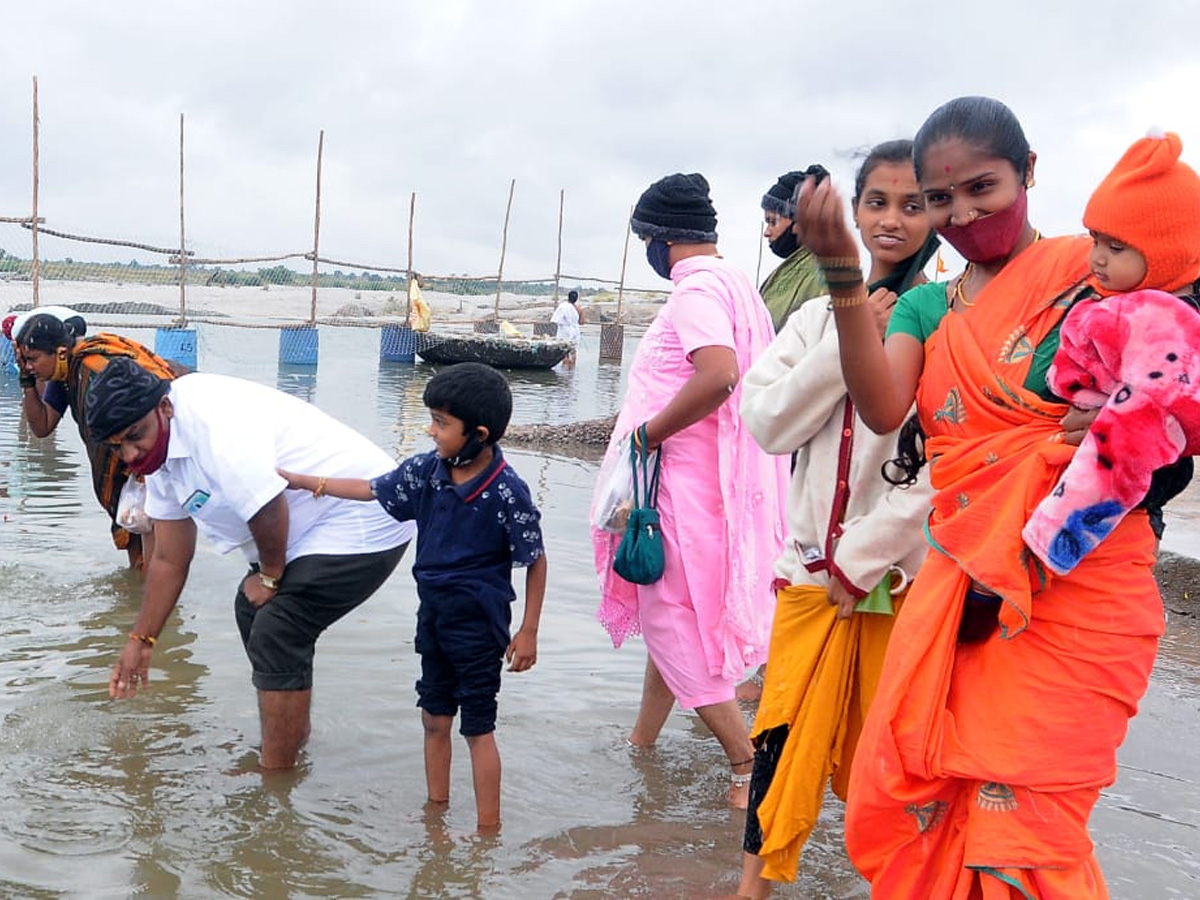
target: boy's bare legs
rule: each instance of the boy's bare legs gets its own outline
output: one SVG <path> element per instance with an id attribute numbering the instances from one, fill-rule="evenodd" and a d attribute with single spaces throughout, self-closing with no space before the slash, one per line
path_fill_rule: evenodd
<path id="1" fill-rule="evenodd" d="M 772 883 L 761 876 L 764 866 L 764 860 L 757 855 L 743 852 L 743 864 L 741 880 L 736 896 L 747 898 L 751 900 L 764 900 L 769 897 L 772 891 Z"/>
<path id="2" fill-rule="evenodd" d="M 754 751 L 743 715 L 735 700 L 731 699 L 719 703 L 695 708 L 697 714 L 718 739 L 729 760 L 734 774 L 739 775 L 749 774 L 752 770 Z M 731 786 L 729 794 L 730 805 L 741 810 L 748 807 L 749 784 L 738 787 Z"/>
<path id="3" fill-rule="evenodd" d="M 494 831 L 500 827 L 500 798 L 501 762 L 493 731 L 485 734 L 466 737 L 471 757 L 473 784 L 477 808 L 477 828 L 481 831 Z"/>
<path id="4" fill-rule="evenodd" d="M 675 698 L 651 659 L 647 657 L 641 702 L 638 716 L 629 739 L 630 743 L 637 747 L 650 747 L 655 743 L 674 705 Z"/>
<path id="5" fill-rule="evenodd" d="M 449 802 L 452 744 L 451 731 L 453 716 L 436 716 L 422 710 L 422 722 L 424 729 L 424 758 L 428 801 L 432 803 L 445 804 Z"/>

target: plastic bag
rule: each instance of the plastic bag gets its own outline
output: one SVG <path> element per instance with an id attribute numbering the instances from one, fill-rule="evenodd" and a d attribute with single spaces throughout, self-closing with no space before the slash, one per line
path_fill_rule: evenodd
<path id="1" fill-rule="evenodd" d="M 144 508 L 147 492 L 145 481 L 138 477 L 130 477 L 123 486 L 118 503 L 116 522 L 119 526 L 134 534 L 147 534 L 153 530 L 153 521 L 146 513 Z"/>
<path id="2" fill-rule="evenodd" d="M 621 441 L 613 454 L 602 465 L 597 478 L 598 489 L 594 506 L 592 525 L 598 529 L 615 534 L 624 534 L 630 513 L 633 508 L 633 474 L 630 452 L 630 435 L 626 435 Z M 654 465 L 658 451 L 654 450 L 647 459 L 650 465 Z"/>
<path id="3" fill-rule="evenodd" d="M 624 534 L 629 513 L 632 509 L 633 497 L 632 469 L 629 451 L 630 436 L 626 435 L 619 443 L 615 451 L 603 463 L 598 474 L 592 524 L 595 528 L 615 534 Z"/>

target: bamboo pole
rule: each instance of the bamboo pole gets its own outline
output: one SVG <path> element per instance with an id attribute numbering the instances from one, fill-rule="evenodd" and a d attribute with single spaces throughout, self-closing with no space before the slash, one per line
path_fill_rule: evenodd
<path id="1" fill-rule="evenodd" d="M 405 326 L 410 322 L 411 311 L 413 272 L 413 255 L 414 237 L 415 205 L 416 195 L 415 191 L 411 193 L 410 206 L 410 212 L 408 232 L 408 258 L 406 292 L 406 303 Z"/>
<path id="2" fill-rule="evenodd" d="M 629 216 L 625 224 L 625 239 L 620 278 L 618 288 L 616 319 L 617 324 L 621 323 L 623 300 L 623 294 L 626 271 L 629 237 L 631 232 L 630 225 L 634 209 L 631 205 Z"/>
<path id="3" fill-rule="evenodd" d="M 39 218 L 38 214 L 39 192 L 39 120 L 38 97 L 38 82 L 36 74 L 33 78 L 33 135 L 32 214 L 30 226 L 31 232 L 31 248 L 32 262 L 31 271 L 32 293 L 32 307 L 39 307 L 40 297 L 40 270 L 38 240 L 38 230 Z"/>
<path id="4" fill-rule="evenodd" d="M 322 128 L 319 133 L 316 180 L 314 224 L 313 255 L 313 266 L 311 292 L 310 325 L 315 325 L 316 321 L 319 268 L 319 242 L 320 220 L 321 181 L 324 132 Z"/>
<path id="5" fill-rule="evenodd" d="M 559 291 L 561 275 L 562 240 L 563 230 L 565 195 L 565 190 L 560 188 L 560 205 L 558 225 L 557 250 L 554 291 L 553 301 L 556 305 L 559 300 Z"/>
<path id="6" fill-rule="evenodd" d="M 185 223 L 184 164 L 184 114 L 180 113 L 179 148 L 179 214 L 180 230 L 179 273 L 180 311 L 180 326 L 186 326 L 187 321 L 186 298 L 186 266 L 187 260 Z"/>
<path id="7" fill-rule="evenodd" d="M 503 269 L 506 252 L 507 235 L 515 186 L 515 177 L 510 181 L 510 187 L 502 236 L 502 244 L 497 281 L 497 287 L 494 314 L 495 321 L 499 322 L 499 312 L 502 283 Z"/>

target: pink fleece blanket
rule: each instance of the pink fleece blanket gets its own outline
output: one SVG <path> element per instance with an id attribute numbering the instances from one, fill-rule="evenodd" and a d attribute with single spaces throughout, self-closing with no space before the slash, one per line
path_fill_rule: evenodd
<path id="1" fill-rule="evenodd" d="M 1200 450 L 1200 313 L 1180 298 L 1163 292 L 1146 290 L 1080 303 L 1069 312 L 1061 328 L 1061 342 L 1047 377 L 1050 388 L 1076 406 L 1101 410 L 1052 493 L 1039 504 L 1023 531 L 1025 543 L 1051 570 L 1065 575 L 1145 497 L 1154 470 Z"/>

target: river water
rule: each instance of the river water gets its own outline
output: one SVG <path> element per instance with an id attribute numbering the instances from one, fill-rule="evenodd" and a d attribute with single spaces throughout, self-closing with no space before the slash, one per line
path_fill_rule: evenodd
<path id="1" fill-rule="evenodd" d="M 423 810 L 422 735 L 413 685 L 419 670 L 413 643 L 416 600 L 410 557 L 372 600 L 323 636 L 317 656 L 312 742 L 298 771 L 266 777 L 251 773 L 259 734 L 254 695 L 230 608 L 243 564 L 201 545 L 185 593 L 157 648 L 151 690 L 130 701 L 109 700 L 106 679 L 139 604 L 139 583 L 110 544 L 106 520 L 91 494 L 86 462 L 71 421 L 40 442 L 21 424 L 15 377 L 0 380 L 0 857 L 0 897 L 313 897 L 504 898 L 713 897 L 735 889 L 742 820 L 724 806 L 728 770 L 719 748 L 692 714 L 674 713 L 656 750 L 632 752 L 623 741 L 636 714 L 645 651 L 638 641 L 616 652 L 594 619 L 597 594 L 586 521 L 595 462 L 508 450 L 543 512 L 550 568 L 538 666 L 530 673 L 505 676 L 497 735 L 504 763 L 503 830 L 496 838 L 473 837 L 474 811 L 465 744 L 456 742 L 451 807 L 441 816 Z M 1200 631 L 1192 618 L 1174 616 L 1147 699 L 1122 751 L 1120 780 L 1102 799 L 1092 824 L 1114 897 L 1200 897 L 1200 715 Z M 375 330 L 322 328 L 320 369 L 279 370 L 276 331 L 199 326 L 200 369 L 244 377 L 300 394 L 401 456 L 428 447 L 421 393 L 432 368 L 379 363 Z M 598 334 L 588 328 L 576 370 L 511 375 L 516 423 L 561 422 L 610 414 L 620 400 L 623 366 L 597 363 Z M 775 892 L 788 898 L 865 897 L 868 891 L 843 856 L 838 804 L 830 802 L 804 856 L 799 880 Z M 1196 548 L 1200 505 L 1194 488 L 1169 521 L 1174 549 Z M 114 329 L 151 344 L 150 331 Z M 624 359 L 630 360 L 637 336 L 629 336 Z"/>

